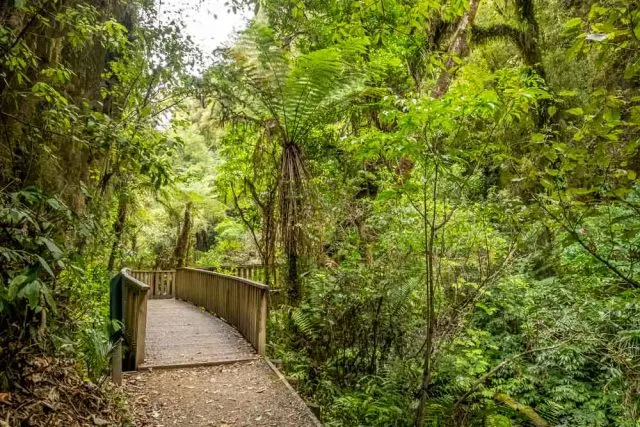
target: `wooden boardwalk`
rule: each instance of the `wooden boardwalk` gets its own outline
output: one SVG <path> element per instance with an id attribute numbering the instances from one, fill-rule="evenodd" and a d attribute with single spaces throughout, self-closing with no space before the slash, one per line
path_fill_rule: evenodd
<path id="1" fill-rule="evenodd" d="M 119 364 L 114 362 L 114 378 L 120 378 L 132 402 L 137 426 L 239 426 L 320 427 L 321 423 L 274 365 L 265 358 L 269 287 L 247 279 L 196 269 L 183 268 L 169 271 L 122 271 L 123 311 L 127 358 L 134 362 L 133 371 L 120 376 Z M 215 316 L 209 313 L 216 313 L 227 321 Z"/>
<path id="2" fill-rule="evenodd" d="M 144 363 L 140 368 L 209 365 L 221 364 L 254 359 L 258 356 L 252 345 L 233 327 L 222 320 L 187 302 L 174 299 L 152 299 L 148 301 L 147 310 L 146 346 Z"/>

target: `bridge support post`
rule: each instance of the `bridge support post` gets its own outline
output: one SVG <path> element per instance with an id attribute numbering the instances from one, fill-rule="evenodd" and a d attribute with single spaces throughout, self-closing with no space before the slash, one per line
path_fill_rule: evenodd
<path id="1" fill-rule="evenodd" d="M 144 363 L 146 343 L 146 334 L 147 312 L 148 292 L 138 294 L 138 318 L 136 345 L 136 361 L 135 359 L 136 369 Z"/>
<path id="2" fill-rule="evenodd" d="M 269 290 L 264 290 L 261 293 L 261 299 L 260 304 L 258 340 L 258 352 L 262 357 L 266 356 L 266 326 L 268 314 L 268 296 Z"/>

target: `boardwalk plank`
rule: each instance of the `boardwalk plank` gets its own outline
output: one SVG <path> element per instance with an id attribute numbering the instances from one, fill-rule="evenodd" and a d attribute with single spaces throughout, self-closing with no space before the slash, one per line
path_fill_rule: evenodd
<path id="1" fill-rule="evenodd" d="M 240 334 L 237 330 L 222 320 L 186 302 L 172 299 L 148 300 L 145 361 L 143 367 L 161 367 L 167 365 L 173 366 L 182 364 L 215 363 L 257 357 L 254 349 Z"/>

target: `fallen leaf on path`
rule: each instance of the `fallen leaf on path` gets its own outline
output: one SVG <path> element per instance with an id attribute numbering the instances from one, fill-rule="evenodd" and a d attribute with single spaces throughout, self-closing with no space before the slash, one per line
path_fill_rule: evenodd
<path id="1" fill-rule="evenodd" d="M 110 422 L 101 418 L 97 417 L 94 414 L 93 419 L 94 426 L 95 425 L 100 426 L 105 425 L 109 425 L 110 423 Z"/>

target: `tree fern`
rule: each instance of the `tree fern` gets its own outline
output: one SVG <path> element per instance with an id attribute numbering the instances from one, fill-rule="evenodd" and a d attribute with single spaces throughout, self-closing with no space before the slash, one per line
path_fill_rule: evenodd
<path id="1" fill-rule="evenodd" d="M 230 66 L 217 71 L 226 78 L 213 79 L 212 85 L 220 92 L 220 104 L 227 117 L 234 121 L 252 124 L 264 130 L 268 138 L 260 138 L 258 144 L 273 143 L 279 146 L 280 156 L 274 169 L 279 170 L 279 214 L 282 244 L 288 259 L 288 296 L 291 303 L 295 306 L 300 297 L 297 260 L 302 244 L 302 230 L 308 216 L 310 206 L 307 188 L 307 175 L 304 163 L 304 148 L 311 130 L 329 122 L 349 98 L 351 92 L 356 89 L 355 80 L 345 65 L 342 55 L 352 53 L 349 49 L 341 50 L 336 47 L 328 48 L 301 55 L 295 55 L 279 46 L 271 29 L 254 23 L 240 38 L 234 48 L 229 51 Z M 256 144 L 257 151 L 264 149 Z"/>

